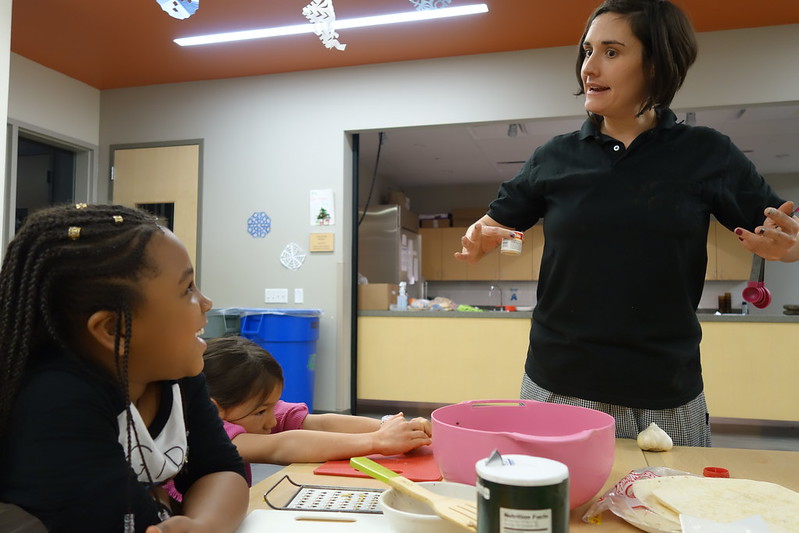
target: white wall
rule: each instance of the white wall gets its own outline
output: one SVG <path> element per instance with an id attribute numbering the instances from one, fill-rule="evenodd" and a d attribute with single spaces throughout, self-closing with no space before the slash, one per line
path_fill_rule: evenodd
<path id="1" fill-rule="evenodd" d="M 328 410 L 349 408 L 349 336 L 351 167 L 345 132 L 399 127 L 578 115 L 582 112 L 581 99 L 575 98 L 574 47 L 547 49 L 387 64 L 256 77 L 103 91 L 101 95 L 100 145 L 102 150 L 101 172 L 108 167 L 108 145 L 204 138 L 201 265 L 203 288 L 219 306 L 263 306 L 264 287 L 305 288 L 305 307 L 323 308 L 317 364 L 316 408 Z M 788 68 L 799 54 L 798 25 L 700 34 L 701 55 L 674 107 L 685 107 L 799 101 L 799 72 Z M 281 249 L 292 240 L 307 248 L 309 231 L 308 190 L 332 188 L 336 196 L 335 252 L 308 256 L 302 270 L 287 271 L 277 262 Z M 253 239 L 244 231 L 247 218 L 253 211 L 265 211 L 272 217 L 272 232 L 264 239 Z"/>
<path id="2" fill-rule="evenodd" d="M 63 138 L 75 139 L 83 143 L 95 146 L 100 144 L 99 130 L 100 118 L 100 91 L 72 78 L 40 65 L 12 52 L 10 64 L 10 84 L 8 100 L 8 118 L 25 124 L 34 125 L 37 129 L 53 133 Z"/>
<path id="3" fill-rule="evenodd" d="M 12 13 L 12 0 L 0 0 L 0 116 L 1 124 L 5 124 L 7 120 L 9 81 L 10 42 Z M 2 237 L 5 233 L 6 209 L 7 180 L 0 180 L 0 242 L 2 242 Z M 7 135 L 7 128 L 1 128 L 0 135 L 0 161 L 6 161 Z M 0 261 L 4 254 L 4 250 L 0 249 Z"/>

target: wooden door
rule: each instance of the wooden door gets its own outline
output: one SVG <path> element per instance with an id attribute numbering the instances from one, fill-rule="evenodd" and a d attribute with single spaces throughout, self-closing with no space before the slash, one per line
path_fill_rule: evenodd
<path id="1" fill-rule="evenodd" d="M 198 144 L 140 148 L 126 148 L 113 150 L 113 203 L 134 207 L 146 205 L 171 205 L 173 231 L 186 247 L 193 264 L 197 267 L 196 254 L 198 235 L 198 203 L 200 148 Z"/>
<path id="2" fill-rule="evenodd" d="M 441 234 L 438 228 L 420 228 L 419 232 L 422 240 L 422 274 L 425 280 L 432 281 L 442 280 L 442 253 Z"/>

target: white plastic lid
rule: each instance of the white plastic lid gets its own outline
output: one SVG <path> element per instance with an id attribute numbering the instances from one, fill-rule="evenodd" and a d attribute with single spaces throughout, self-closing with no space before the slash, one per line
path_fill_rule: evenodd
<path id="1" fill-rule="evenodd" d="M 476 472 L 481 479 L 501 484 L 516 486 L 546 486 L 560 483 L 569 477 L 568 467 L 560 462 L 545 458 L 523 455 L 504 455 L 501 462 L 496 460 L 489 462 L 489 457 L 476 462 Z"/>

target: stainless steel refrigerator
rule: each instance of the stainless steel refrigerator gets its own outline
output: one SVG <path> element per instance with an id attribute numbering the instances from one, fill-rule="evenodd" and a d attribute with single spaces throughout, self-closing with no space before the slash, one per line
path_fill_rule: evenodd
<path id="1" fill-rule="evenodd" d="M 420 297 L 420 269 L 421 241 L 418 232 L 418 215 L 399 205 L 393 204 L 382 205 L 370 206 L 364 215 L 361 211 L 358 216 L 363 219 L 358 229 L 359 241 L 359 257 L 358 272 L 367 278 L 369 283 L 388 283 L 397 284 L 401 281 L 407 282 L 409 297 Z"/>

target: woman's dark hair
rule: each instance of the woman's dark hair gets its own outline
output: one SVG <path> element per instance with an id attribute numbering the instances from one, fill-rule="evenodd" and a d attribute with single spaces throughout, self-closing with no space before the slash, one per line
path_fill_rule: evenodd
<path id="1" fill-rule="evenodd" d="M 606 0 L 593 13 L 589 18 L 578 46 L 578 56 L 576 66 L 576 73 L 580 89 L 577 95 L 584 94 L 581 70 L 586 54 L 582 44 L 593 21 L 600 15 L 607 13 L 613 13 L 626 17 L 634 35 L 643 45 L 643 71 L 647 73 L 652 72 L 652 76 L 645 76 L 649 81 L 647 96 L 639 113 L 639 115 L 652 108 L 667 108 L 671 103 L 678 89 L 682 86 L 689 68 L 697 57 L 697 44 L 695 34 L 690 21 L 680 9 L 667 0 Z"/>
<path id="2" fill-rule="evenodd" d="M 0 275 L 0 435 L 11 434 L 7 424 L 26 367 L 39 356 L 42 348 L 47 345 L 56 345 L 72 353 L 82 353 L 74 334 L 93 313 L 102 310 L 114 311 L 117 318 L 115 344 L 116 378 L 128 404 L 127 365 L 131 335 L 132 315 L 144 299 L 137 282 L 143 277 L 157 274 L 155 267 L 148 259 L 145 249 L 153 236 L 163 231 L 153 216 L 138 210 L 116 205 L 95 205 L 78 204 L 44 209 L 30 215 L 7 248 Z"/>
<path id="3" fill-rule="evenodd" d="M 281 367 L 269 352 L 254 342 L 237 336 L 208 339 L 204 357 L 204 370 L 210 395 L 222 409 L 228 409 L 244 403 L 257 396 L 261 398 L 260 403 L 266 400 L 276 386 L 283 384 L 284 380 Z"/>

